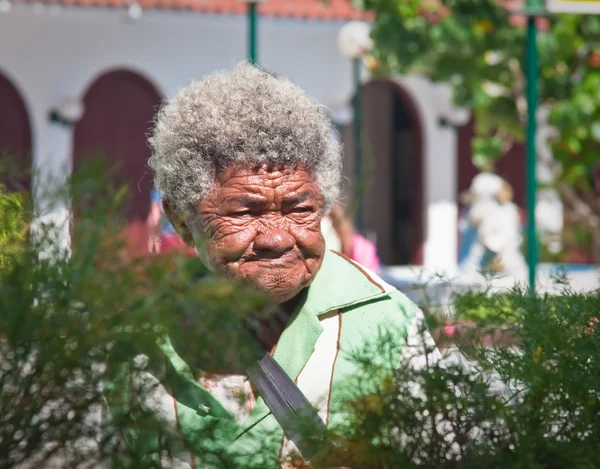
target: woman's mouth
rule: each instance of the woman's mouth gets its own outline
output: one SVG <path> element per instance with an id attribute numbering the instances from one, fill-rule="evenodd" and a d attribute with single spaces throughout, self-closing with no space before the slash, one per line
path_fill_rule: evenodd
<path id="1" fill-rule="evenodd" d="M 256 253 L 246 258 L 245 262 L 260 262 L 267 263 L 271 265 L 280 264 L 285 264 L 297 261 L 299 260 L 299 256 L 295 252 L 291 251 L 284 253 L 277 253 L 270 251 L 266 251 L 263 253 Z"/>

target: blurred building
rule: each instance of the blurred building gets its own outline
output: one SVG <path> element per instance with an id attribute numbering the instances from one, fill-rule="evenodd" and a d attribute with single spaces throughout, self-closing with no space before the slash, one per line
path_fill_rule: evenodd
<path id="1" fill-rule="evenodd" d="M 142 223 L 148 211 L 152 183 L 145 164 L 149 154 L 146 137 L 158 104 L 190 81 L 220 68 L 227 68 L 246 58 L 247 40 L 246 4 L 239 0 L 137 0 L 0 0 L 0 148 L 19 156 L 22 165 L 37 170 L 32 186 L 36 195 L 51 177 L 63 178 L 89 154 L 102 151 L 117 168 L 117 182 L 130 182 L 134 197 L 129 215 L 132 224 Z M 473 124 L 466 115 L 452 108 L 448 88 L 419 77 L 399 77 L 388 81 L 371 80 L 365 69 L 362 96 L 368 150 L 364 156 L 374 162 L 371 186 L 365 199 L 365 230 L 375 235 L 382 262 L 388 265 L 423 264 L 432 269 L 454 270 L 457 259 L 457 193 L 467 188 L 476 171 L 471 162 L 470 140 Z M 338 52 L 336 40 L 339 29 L 347 20 L 364 18 L 364 14 L 352 8 L 346 0 L 268 0 L 259 6 L 259 61 L 267 67 L 294 80 L 330 110 L 346 146 L 346 173 L 352 175 L 351 103 L 354 95 L 350 63 Z M 514 186 L 517 204 L 524 205 L 524 159 L 522 147 L 514 147 L 498 171 Z"/>

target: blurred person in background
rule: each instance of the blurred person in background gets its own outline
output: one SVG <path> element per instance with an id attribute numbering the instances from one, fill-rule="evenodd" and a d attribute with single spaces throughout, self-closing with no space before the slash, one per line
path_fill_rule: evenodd
<path id="1" fill-rule="evenodd" d="M 372 271 L 376 273 L 379 269 L 380 263 L 376 250 L 375 244 L 357 232 L 352 222 L 351 218 L 347 216 L 342 205 L 338 203 L 333 206 L 329 218 L 340 242 L 341 248 L 341 252 L 346 256 Z"/>
<path id="2" fill-rule="evenodd" d="M 149 213 L 146 222 L 149 234 L 148 245 L 149 252 L 152 254 L 166 253 L 174 250 L 184 252 L 189 255 L 195 255 L 195 249 L 188 247 L 174 229 L 171 223 L 165 215 L 163 205 L 162 197 L 159 191 L 155 189 L 151 193 L 151 203 Z"/>

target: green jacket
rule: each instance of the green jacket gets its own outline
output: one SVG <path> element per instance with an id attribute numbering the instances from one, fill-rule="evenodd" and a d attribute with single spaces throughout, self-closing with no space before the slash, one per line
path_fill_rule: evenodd
<path id="1" fill-rule="evenodd" d="M 393 331 L 401 344 L 416 338 L 423 315 L 409 299 L 374 274 L 337 253 L 329 250 L 325 255 L 322 267 L 309 288 L 306 299 L 284 331 L 276 347 L 274 358 L 296 383 L 329 426 L 335 421 L 339 404 L 343 402 L 349 377 L 356 371 L 356 365 L 349 353 L 367 344 L 373 344 L 383 331 Z M 294 449 L 293 444 L 285 439 L 281 428 L 261 398 L 254 403 L 248 417 L 242 422 L 199 380 L 197 374 L 175 352 L 169 340 L 160 344 L 161 357 L 138 357 L 122 380 L 130 385 L 129 398 L 120 400 L 120 410 L 129 405 L 137 406 L 158 416 L 171 431 L 180 438 L 174 444 L 180 467 L 201 468 L 226 467 L 279 467 L 278 461 Z M 161 442 L 161 435 L 139 431 L 125 433 L 127 443 L 141 450 L 153 451 Z M 398 364 L 402 358 L 404 348 L 400 345 L 393 356 L 385 356 Z M 240 396 L 249 389 L 248 384 L 241 381 Z"/>

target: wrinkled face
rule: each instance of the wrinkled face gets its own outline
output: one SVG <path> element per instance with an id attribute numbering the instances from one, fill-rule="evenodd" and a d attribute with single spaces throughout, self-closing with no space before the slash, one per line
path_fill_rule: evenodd
<path id="1" fill-rule="evenodd" d="M 198 209 L 209 236 L 206 247 L 208 255 L 216 269 L 225 274 L 251 283 L 260 290 L 267 292 L 274 301 L 282 303 L 291 299 L 311 283 L 321 265 L 325 247 L 320 228 L 323 200 L 320 190 L 307 170 L 302 167 L 292 168 L 263 166 L 252 168 L 233 164 L 220 174 L 210 195 L 200 201 Z"/>

